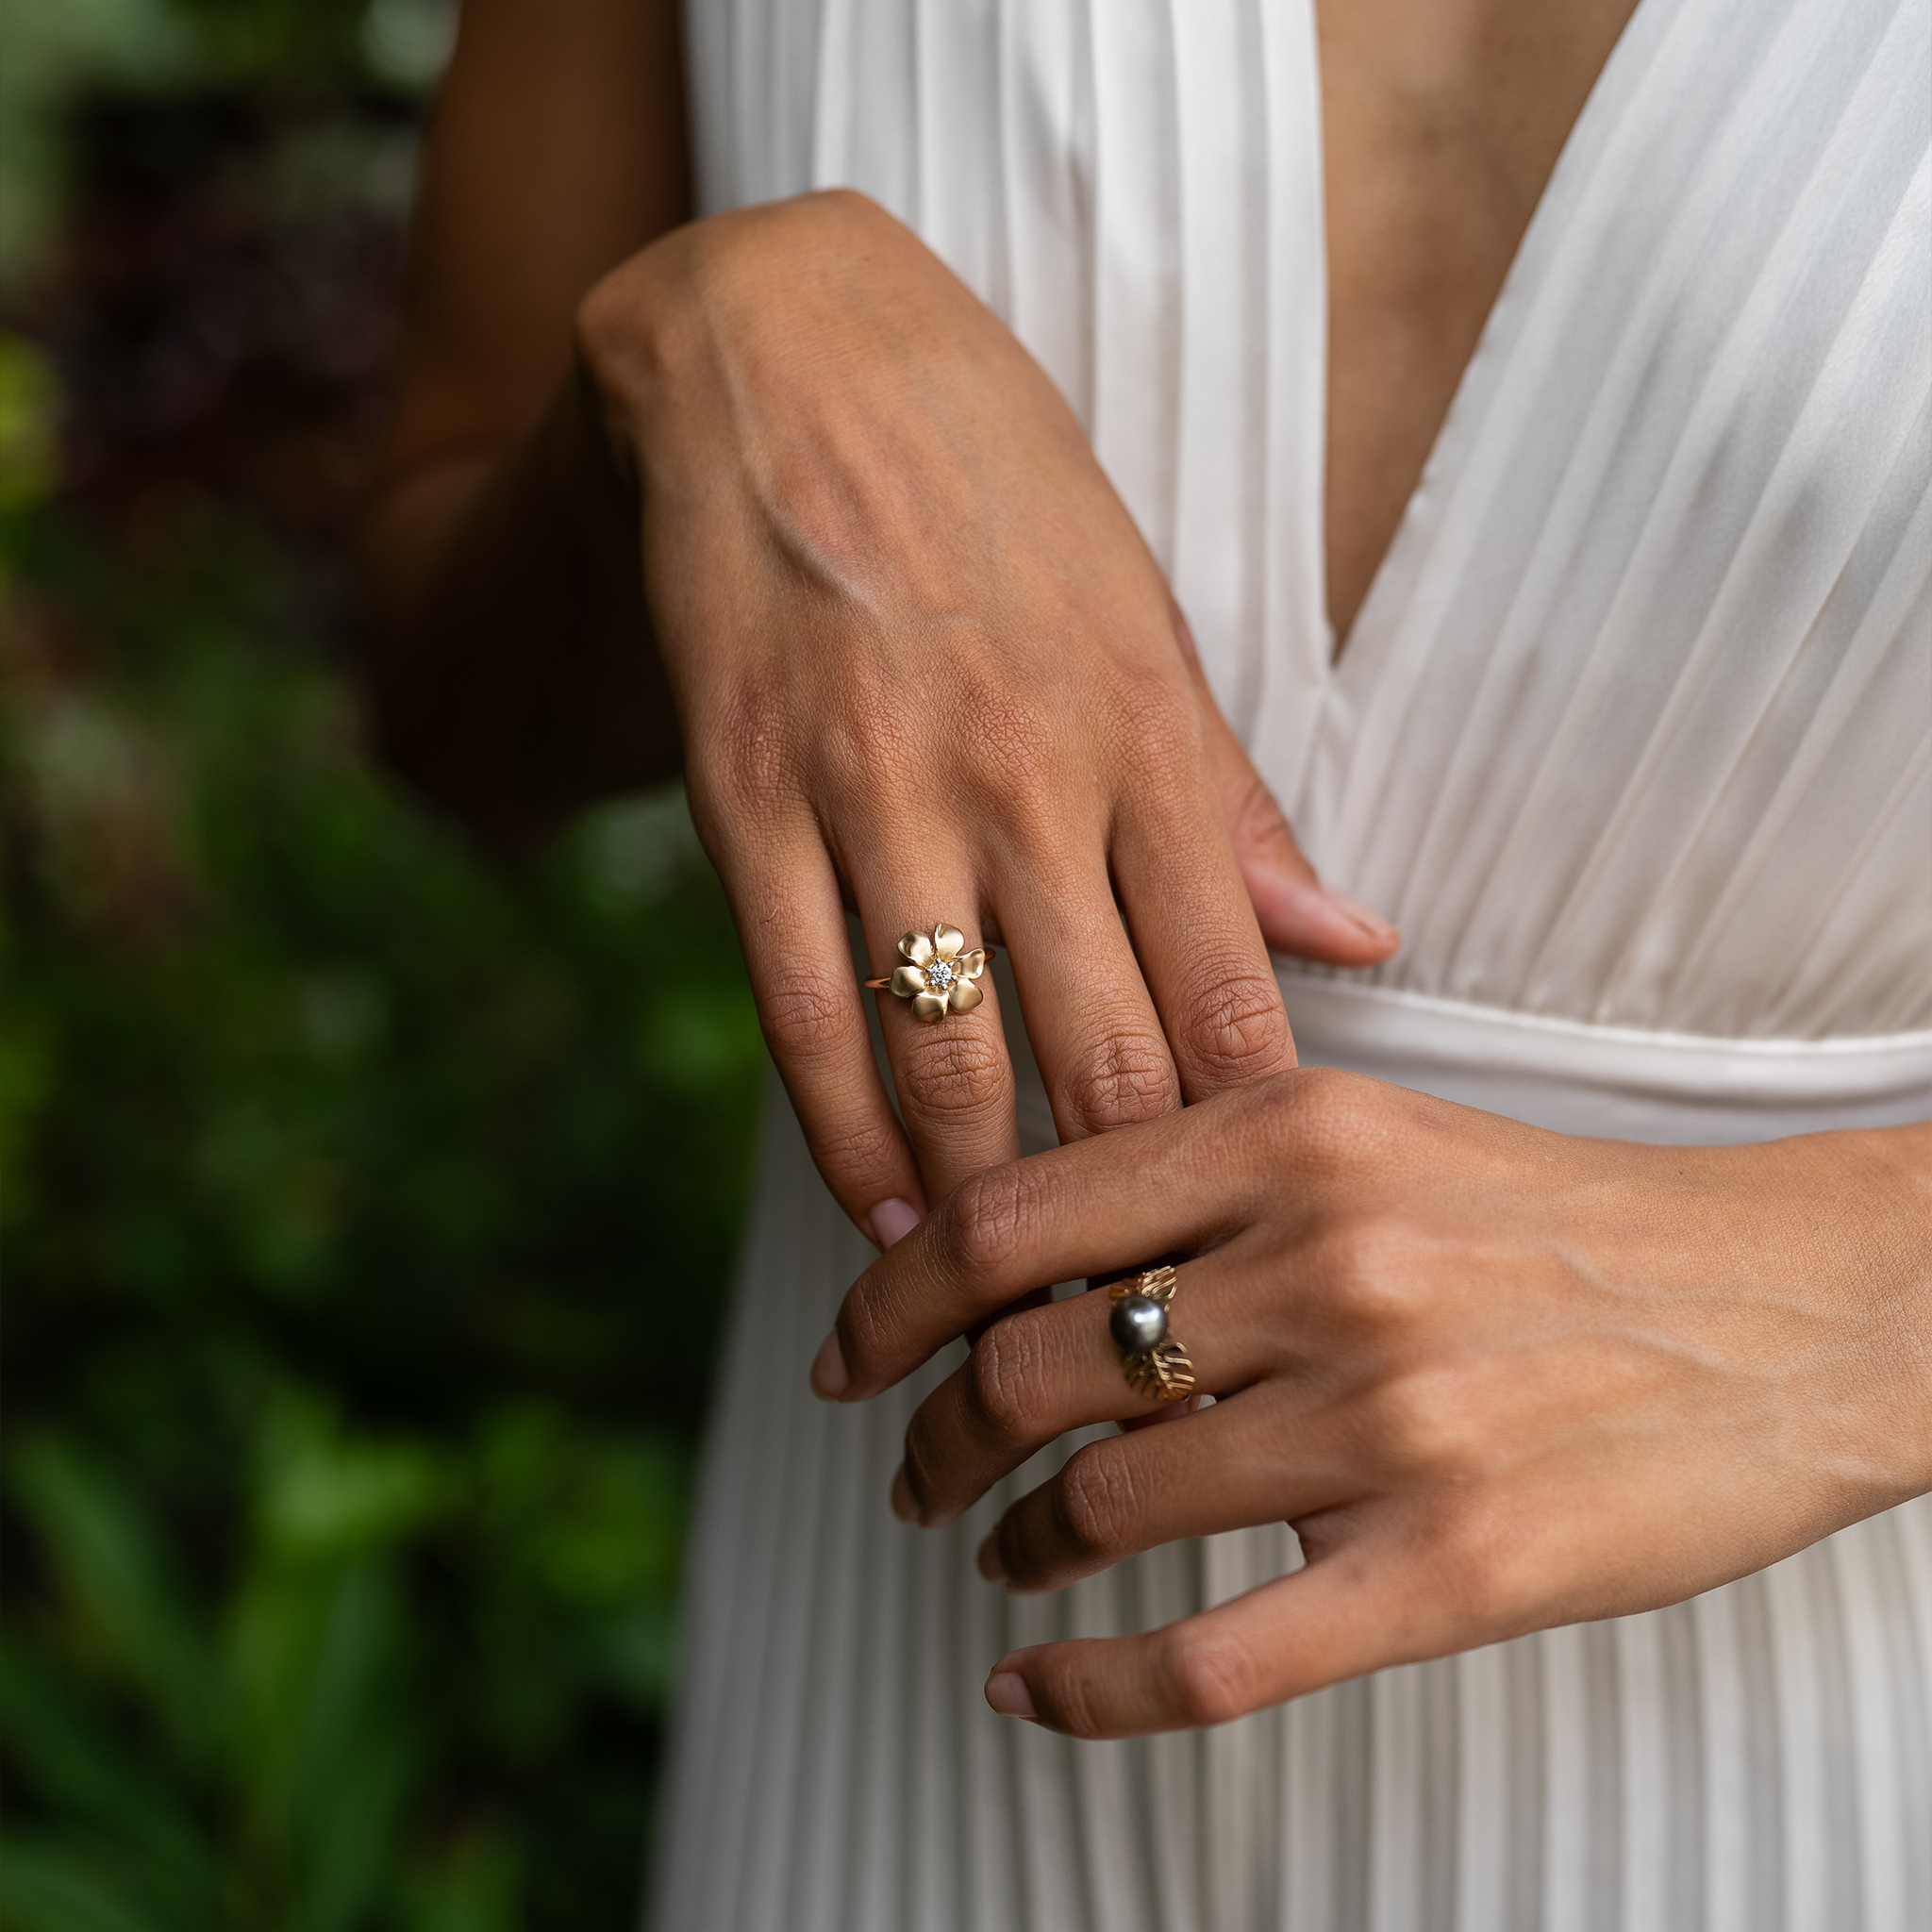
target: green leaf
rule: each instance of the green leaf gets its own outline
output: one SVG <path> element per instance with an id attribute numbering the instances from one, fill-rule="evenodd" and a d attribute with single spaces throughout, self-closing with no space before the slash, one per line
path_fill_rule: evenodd
<path id="1" fill-rule="evenodd" d="M 360 762 L 352 692 L 334 662 L 315 555 L 196 483 L 167 485 L 125 524 L 39 502 L 0 517 L 0 546 L 47 657 L 0 699 L 0 815 L 23 890 L 7 881 L 0 1028 L 25 1046 L 0 1067 L 0 1113 L 14 1123 L 5 1289 L 17 1431 L 42 1424 L 92 1445 L 158 1552 L 163 1639 L 118 1637 L 80 1558 L 16 1565 L 6 1582 L 11 1626 L 110 1762 L 87 1797 L 7 1739 L 7 1823 L 99 1834 L 103 1881 L 159 1918 L 158 1888 L 123 1875 L 138 1837 L 114 1812 L 113 1765 L 192 1815 L 233 1894 L 192 1932 L 439 1932 L 617 1924 L 630 1907 L 665 1689 L 689 1466 L 748 1174 L 761 1053 L 725 902 L 674 792 L 615 808 L 546 858 L 497 872 L 402 803 Z M 123 1657 L 178 1651 L 182 1627 L 209 1670 L 206 1749 L 171 1751 Z M 273 152 L 223 153 L 222 208 L 275 174 L 286 100 L 258 103 Z M 444 1862 L 513 1817 L 524 1881 L 509 1902 L 488 1859 Z M 641 1411 L 638 1363 L 675 1357 L 688 1372 Z M 311 62 L 299 112 L 328 105 Z M 497 1431 L 497 1418 L 529 1407 L 541 1424 Z M 193 1571 L 168 1540 L 192 1535 Z"/>
<path id="2" fill-rule="evenodd" d="M 242 1676 L 250 1692 L 250 1722 L 243 1735 L 254 1834 L 287 1877 L 301 1932 L 345 1932 L 360 1924 L 380 1890 L 421 1758 L 402 1666 L 403 1605 L 395 1577 L 381 1560 L 365 1557 L 344 1564 L 275 1571 L 255 1582 L 240 1630 Z"/>
<path id="3" fill-rule="evenodd" d="M 11 990 L 4 1010 L 0 1010 L 0 1232 L 8 1231 L 26 1218 L 30 1206 L 28 1154 L 42 1115 L 57 1087 L 58 1034 L 45 1014 L 25 1006 Z"/>
<path id="4" fill-rule="evenodd" d="M 343 1557 L 388 1546 L 412 1534 L 446 1506 L 452 1485 L 442 1459 L 418 1442 L 352 1437 L 341 1431 L 325 1406 L 291 1391 L 279 1394 L 270 1411 L 259 1450 L 258 1489 L 260 1522 L 269 1545 L 291 1558 Z"/>
<path id="5" fill-rule="evenodd" d="M 658 1000 L 639 1030 L 634 1050 L 641 1069 L 672 1094 L 695 1097 L 747 1082 L 760 1066 L 764 1050 L 755 1008 L 741 987 L 727 983 L 714 988 L 693 989 Z"/>
<path id="6" fill-rule="evenodd" d="M 405 1932 L 520 1932 L 523 1925 L 521 1862 L 516 1845 L 504 1834 L 487 1831 L 470 1834 L 432 1859 L 420 1859 L 407 1876 L 401 1889 L 399 1919 Z"/>
<path id="7" fill-rule="evenodd" d="M 0 1839 L 0 1924 L 7 1932 L 166 1932 L 162 1923 L 147 1915 L 88 1862 L 60 1846 L 11 1834 Z"/>
<path id="8" fill-rule="evenodd" d="M 13 1459 L 11 1489 L 42 1539 L 75 1619 L 129 1689 L 141 1694 L 161 1724 L 175 1748 L 191 1762 L 206 1761 L 223 1718 L 221 1686 L 150 1523 L 128 1487 L 99 1459 L 69 1441 L 45 1433 L 25 1442 Z"/>
<path id="9" fill-rule="evenodd" d="M 388 1667 L 394 1640 L 394 1611 L 381 1583 L 366 1571 L 346 1580 L 334 1608 L 317 1676 L 311 1719 L 292 1790 L 303 1932 L 345 1932 L 358 1924 L 380 1890 L 417 1769 L 418 1754 L 398 1712 Z"/>
<path id="10" fill-rule="evenodd" d="M 0 1638 L 0 1735 L 42 1804 L 117 1839 L 144 1877 L 143 1891 L 172 1924 L 192 1932 L 211 1923 L 220 1888 L 218 1858 L 163 1777 L 112 1735 L 99 1716 L 11 1641 Z"/>
<path id="11" fill-rule="evenodd" d="M 0 332 L 0 512 L 41 499 L 51 492 L 58 471 L 58 384 L 51 363 L 34 344 L 8 332 Z"/>

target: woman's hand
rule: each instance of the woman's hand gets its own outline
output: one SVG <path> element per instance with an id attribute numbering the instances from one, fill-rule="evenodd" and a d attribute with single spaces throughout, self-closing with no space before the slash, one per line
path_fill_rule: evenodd
<path id="1" fill-rule="evenodd" d="M 1294 1062 L 1265 944 L 1338 963 L 1369 964 L 1394 950 L 1392 930 L 1319 886 L 1208 693 L 1163 579 L 1059 394 L 1007 329 L 903 226 L 861 197 L 839 192 L 714 218 L 673 233 L 598 284 L 579 312 L 581 353 L 642 484 L 645 579 L 653 622 L 681 717 L 692 814 L 732 899 L 766 1033 L 822 1171 L 845 1210 L 883 1246 L 968 1174 L 1017 1153 L 1012 1078 L 991 995 L 978 1011 L 925 1026 L 888 995 L 883 1022 L 905 1131 L 875 1074 L 841 907 L 859 912 L 874 974 L 891 974 L 900 934 L 945 920 L 1005 946 L 1062 1139 L 1137 1122 Z"/>
<path id="2" fill-rule="evenodd" d="M 949 1340 L 1041 1284 L 1181 1257 L 1171 1323 L 1213 1406 L 1089 1444 L 1008 1512 L 980 1551 L 983 1573 L 1017 1591 L 1053 1590 L 1160 1542 L 1283 1519 L 1298 1532 L 1306 1569 L 1145 1636 L 1057 1643 L 1018 1652 L 996 1666 L 987 1692 L 995 1708 L 1089 1738 L 1208 1724 L 1381 1667 L 1462 1650 L 1544 1626 L 1643 1610 L 1715 1587 L 1932 1487 L 1932 1126 L 1834 1133 L 1737 1148 L 1655 1147 L 1562 1137 L 1351 1074 L 1292 1071 L 1157 1123 L 980 1174 L 855 1285 L 838 1319 L 851 1400 L 890 1386 Z M 1171 1413 L 1128 1392 L 1101 1295 L 1007 1314 L 913 1417 L 893 1506 L 928 1525 L 949 1522 L 1043 1444 L 1082 1424 Z"/>

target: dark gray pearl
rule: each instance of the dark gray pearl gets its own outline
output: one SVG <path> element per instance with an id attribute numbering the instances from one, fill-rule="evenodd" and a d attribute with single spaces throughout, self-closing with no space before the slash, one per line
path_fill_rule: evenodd
<path id="1" fill-rule="evenodd" d="M 1143 1295 L 1130 1293 L 1114 1304 L 1109 1320 L 1109 1331 L 1113 1340 L 1122 1349 L 1130 1353 L 1141 1353 L 1150 1350 L 1166 1338 L 1169 1324 L 1167 1309 L 1162 1304 Z"/>

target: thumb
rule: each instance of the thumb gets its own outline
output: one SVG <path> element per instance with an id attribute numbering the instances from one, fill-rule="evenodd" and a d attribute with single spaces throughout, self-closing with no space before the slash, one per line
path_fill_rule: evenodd
<path id="1" fill-rule="evenodd" d="M 1322 882 L 1301 850 L 1276 801 L 1224 723 L 1229 748 L 1221 788 L 1235 854 L 1264 940 L 1277 953 L 1344 966 L 1371 965 L 1389 958 L 1401 944 L 1397 929 L 1374 912 Z"/>
<path id="2" fill-rule="evenodd" d="M 1206 746 L 1240 870 L 1264 940 L 1274 952 L 1342 966 L 1371 966 L 1390 957 L 1401 944 L 1398 931 L 1379 915 L 1322 882 L 1303 853 L 1282 810 L 1222 714 L 1206 682 L 1184 615 L 1174 610 L 1175 635 L 1189 665 L 1202 708 Z"/>

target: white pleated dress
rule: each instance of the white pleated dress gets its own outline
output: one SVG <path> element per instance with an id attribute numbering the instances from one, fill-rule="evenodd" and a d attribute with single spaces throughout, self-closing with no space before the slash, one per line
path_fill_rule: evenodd
<path id="1" fill-rule="evenodd" d="M 1712 1143 L 1932 1116 L 1932 0 L 1642 0 L 1571 137 L 1346 652 L 1336 661 L 1322 581 L 1325 315 L 1316 56 L 1309 0 L 695 0 L 690 21 L 703 194 L 712 208 L 847 182 L 905 217 L 1008 320 L 1068 395 L 1188 609 L 1216 691 L 1324 874 L 1398 921 L 1404 950 L 1370 974 L 1281 968 L 1300 1053 L 1566 1131 Z M 1284 1525 L 1165 1548 L 1052 1597 L 1013 1602 L 976 1578 L 971 1553 L 999 1510 L 1066 1451 L 1052 1451 L 944 1533 L 902 1528 L 884 1503 L 907 1418 L 950 1359 L 865 1408 L 821 1407 L 806 1391 L 807 1363 L 870 1250 L 831 1204 L 776 1096 L 691 1546 L 684 1691 L 658 1835 L 658 1932 L 1927 1932 L 1932 1926 L 1932 1499 L 1899 1507 L 1694 1602 L 1377 1674 L 1208 1733 L 1081 1744 L 991 1714 L 980 1698 L 987 1667 L 1014 1643 L 1150 1627 L 1278 1574 L 1298 1560 Z M 1022 1081 L 1028 1145 L 1054 1138 L 1038 1081 Z"/>

